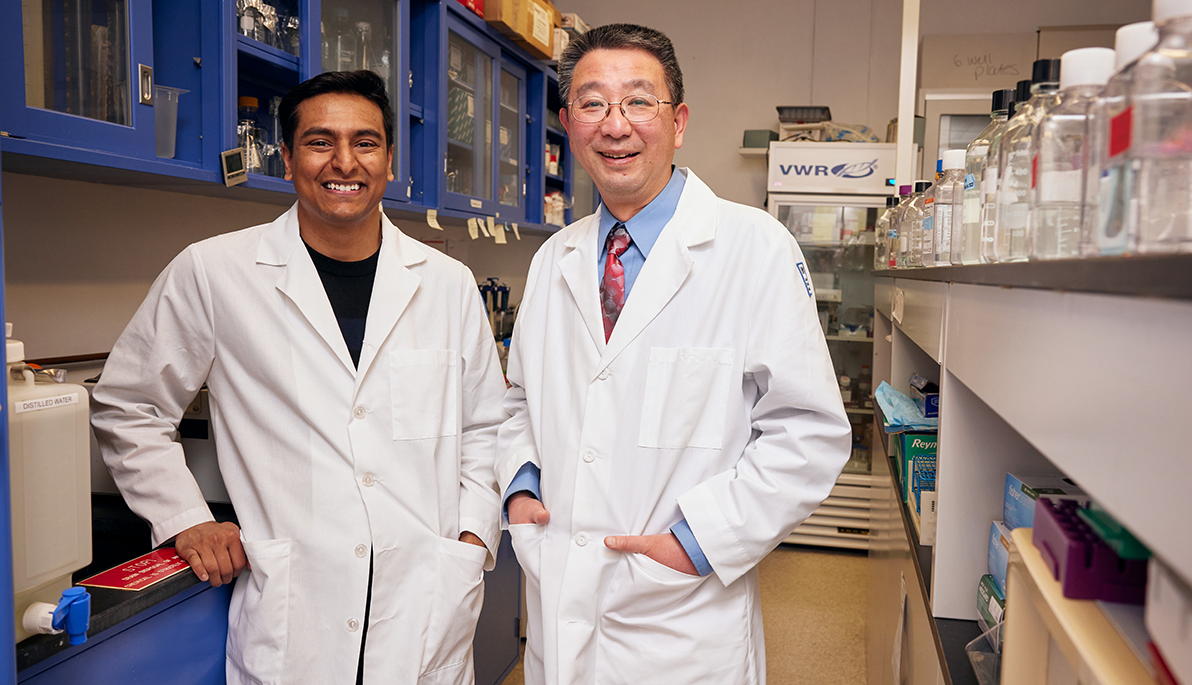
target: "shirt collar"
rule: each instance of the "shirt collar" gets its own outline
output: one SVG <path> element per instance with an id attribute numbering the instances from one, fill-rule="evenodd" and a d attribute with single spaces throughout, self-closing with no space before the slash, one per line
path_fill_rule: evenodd
<path id="1" fill-rule="evenodd" d="M 663 229 L 675 214 L 685 183 L 685 177 L 681 171 L 672 166 L 672 176 L 662 191 L 644 208 L 633 217 L 624 223 L 634 245 L 640 250 L 644 257 L 648 257 L 649 253 Z M 599 223 L 598 246 L 603 255 L 608 235 L 618 221 L 602 203 Z"/>

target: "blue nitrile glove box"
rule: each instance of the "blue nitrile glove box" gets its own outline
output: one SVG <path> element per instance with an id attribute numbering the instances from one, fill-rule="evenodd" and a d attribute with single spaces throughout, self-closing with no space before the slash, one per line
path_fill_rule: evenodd
<path id="1" fill-rule="evenodd" d="M 1064 476 L 1051 475 L 1037 476 L 1007 474 L 1005 485 L 1003 511 L 1003 523 L 1008 530 L 1033 526 L 1036 501 L 1041 494 L 1056 499 L 1071 499 L 1082 503 L 1088 501 L 1090 497 Z"/>
<path id="2" fill-rule="evenodd" d="M 988 570 L 1002 596 L 1006 598 L 1006 589 L 1010 539 L 1010 530 L 1000 521 L 995 521 L 991 524 L 988 547 Z"/>

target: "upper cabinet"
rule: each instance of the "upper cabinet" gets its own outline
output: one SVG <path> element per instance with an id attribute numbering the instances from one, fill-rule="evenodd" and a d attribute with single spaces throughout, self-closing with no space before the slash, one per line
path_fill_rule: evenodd
<path id="1" fill-rule="evenodd" d="M 221 183 L 220 152 L 244 147 L 249 188 L 292 194 L 285 172 L 278 107 L 283 95 L 301 81 L 326 71 L 369 69 L 384 80 L 394 114 L 394 180 L 387 185 L 385 206 L 419 213 L 434 208 L 449 217 L 487 216 L 533 228 L 570 221 L 571 187 L 570 159 L 559 118 L 555 72 L 454 0 L 0 0 L 2 16 L 21 18 L 0 24 L 0 129 L 6 169 L 34 169 L 36 173 L 80 176 L 78 162 L 92 169 L 112 168 L 214 183 Z M 7 153 L 63 162 L 21 163 Z M 566 216 L 550 214 L 551 203 L 566 210 Z"/>

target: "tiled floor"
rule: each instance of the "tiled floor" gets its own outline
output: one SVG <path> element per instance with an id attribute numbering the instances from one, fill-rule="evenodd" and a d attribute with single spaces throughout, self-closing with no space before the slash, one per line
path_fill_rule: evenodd
<path id="1" fill-rule="evenodd" d="M 864 553 L 782 545 L 761 563 L 761 590 L 766 637 L 767 685 L 867 685 L 865 662 L 865 620 L 867 584 L 867 559 Z M 525 685 L 520 664 L 502 685 Z"/>

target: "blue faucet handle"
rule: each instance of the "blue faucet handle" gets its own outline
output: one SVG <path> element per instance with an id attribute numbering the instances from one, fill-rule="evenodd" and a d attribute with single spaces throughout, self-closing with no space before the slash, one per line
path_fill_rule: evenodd
<path id="1" fill-rule="evenodd" d="M 79 645 L 86 642 L 89 626 L 91 597 L 83 587 L 71 587 L 64 591 L 57 607 L 53 613 L 53 629 L 68 632 L 70 645 Z"/>

